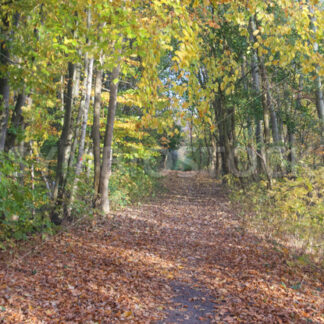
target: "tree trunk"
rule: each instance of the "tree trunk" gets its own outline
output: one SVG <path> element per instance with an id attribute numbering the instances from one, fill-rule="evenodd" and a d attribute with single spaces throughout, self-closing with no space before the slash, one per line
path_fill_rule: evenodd
<path id="1" fill-rule="evenodd" d="M 248 137 L 246 151 L 248 162 L 252 170 L 252 175 L 254 175 L 254 171 L 256 163 L 256 158 L 253 140 L 253 125 L 248 115 L 247 117 L 247 135 Z M 246 57 L 244 55 L 243 59 L 242 68 L 242 72 L 243 84 L 244 90 L 249 97 L 250 92 L 246 76 L 245 67 L 248 64 L 246 60 Z M 254 70 L 254 66 L 253 64 L 252 71 L 252 75 Z M 254 62 L 251 63 L 254 64 Z"/>
<path id="2" fill-rule="evenodd" d="M 11 120 L 11 127 L 15 130 L 11 132 L 8 132 L 6 139 L 5 147 L 5 151 L 8 152 L 15 144 L 15 143 L 17 136 L 17 132 L 19 129 L 22 130 L 24 126 L 24 120 L 22 114 L 22 107 L 24 106 L 26 98 L 24 91 L 24 90 L 19 94 L 18 94 L 16 103 L 14 111 Z"/>
<path id="3" fill-rule="evenodd" d="M 287 123 L 287 129 L 288 151 L 288 165 L 287 170 L 289 173 L 293 172 L 294 166 L 296 160 L 295 151 L 295 126 L 296 128 L 295 118 L 296 106 L 300 105 L 300 98 L 301 92 L 299 92 L 297 96 L 297 100 L 296 104 L 294 103 L 292 99 L 290 99 L 288 86 L 285 83 L 284 87 L 283 92 L 284 99 L 283 97 L 283 103 L 284 101 L 286 107 L 285 108 L 288 116 Z M 301 90 L 302 84 L 300 78 L 299 89 L 300 90 Z"/>
<path id="4" fill-rule="evenodd" d="M 71 129 L 71 136 L 73 133 L 73 142 L 71 137 L 72 146 L 71 144 L 71 146 L 68 164 L 68 170 L 74 169 L 73 168 L 73 166 L 75 162 L 75 155 L 77 146 L 79 142 L 81 124 L 83 116 L 84 104 L 84 99 L 85 95 L 83 95 L 79 107 L 77 117 L 73 119 L 73 115 L 72 118 L 72 122 L 74 125 L 74 130 Z M 77 98 L 79 94 L 80 83 L 81 75 L 81 64 L 76 64 L 75 69 L 76 69 L 75 76 L 73 81 L 75 85 L 74 88 L 73 98 Z M 84 83 L 82 88 L 83 94 L 85 93 L 86 85 L 86 76 L 84 76 Z M 88 61 L 86 56 L 85 61 L 85 74 L 87 73 L 88 65 Z"/>
<path id="5" fill-rule="evenodd" d="M 288 157 L 289 164 L 288 168 L 288 172 L 292 172 L 293 171 L 293 167 L 295 163 L 296 160 L 294 148 L 295 144 L 295 139 L 294 128 L 289 123 L 287 126 L 288 140 L 288 144 L 289 148 Z"/>
<path id="6" fill-rule="evenodd" d="M 261 58 L 260 66 L 262 82 L 262 95 L 263 115 L 264 135 L 264 142 L 267 147 L 270 143 L 270 98 L 269 96 L 270 94 L 268 90 L 267 84 L 268 82 L 265 67 L 262 59 Z"/>
<path id="7" fill-rule="evenodd" d="M 316 90 L 316 103 L 317 111 L 320 122 L 321 132 L 321 136 L 323 136 L 324 128 L 324 99 L 322 89 L 322 85 L 320 76 L 317 74 L 315 82 Z"/>
<path id="8" fill-rule="evenodd" d="M 60 217 L 58 208 L 62 205 L 63 201 L 64 193 L 64 189 L 67 173 L 67 164 L 70 153 L 71 145 L 71 140 L 70 136 L 72 128 L 72 114 L 74 99 L 73 94 L 75 94 L 75 88 L 76 84 L 75 80 L 76 68 L 74 63 L 68 63 L 68 81 L 67 88 L 65 96 L 65 109 L 63 129 L 61 135 L 58 145 L 58 155 L 56 173 L 56 177 L 55 184 L 53 192 L 53 198 L 55 202 L 54 208 L 51 214 L 51 219 L 53 223 L 58 225 L 62 223 L 62 218 Z"/>
<path id="9" fill-rule="evenodd" d="M 86 96 L 85 101 L 83 118 L 82 123 L 80 140 L 80 144 L 79 148 L 77 164 L 76 169 L 76 175 L 79 175 L 81 170 L 82 164 L 82 159 L 84 152 L 85 143 L 86 131 L 87 127 L 88 115 L 90 104 L 92 86 L 93 70 L 93 65 L 94 61 L 91 57 L 89 64 L 89 66 L 87 78 L 87 83 Z"/>
<path id="10" fill-rule="evenodd" d="M 262 123 L 259 117 L 260 116 L 256 116 L 255 120 L 256 126 L 255 133 L 257 148 L 257 167 L 258 171 L 262 171 L 262 167 L 263 163 L 262 159 L 263 155 L 263 148 L 262 127 Z M 258 62 L 258 58 L 256 53 L 254 49 L 253 50 L 251 64 L 252 75 L 253 83 L 253 87 L 256 97 L 255 99 L 259 99 L 261 92 L 260 80 Z M 255 25 L 254 18 L 250 18 L 250 41 L 253 45 L 255 41 L 253 33 L 256 29 Z"/>
<path id="11" fill-rule="evenodd" d="M 79 147 L 77 162 L 75 170 L 75 176 L 73 181 L 72 188 L 69 205 L 71 207 L 72 204 L 74 200 L 80 173 L 82 168 L 84 151 L 86 134 L 88 117 L 88 113 L 90 105 L 91 93 L 92 88 L 93 66 L 94 60 L 92 57 L 89 61 L 87 74 L 86 77 L 86 87 L 85 91 L 86 91 L 84 102 L 83 110 L 82 114 L 83 116 L 81 128 L 80 142 Z M 71 208 L 69 208 L 68 216 L 70 216 Z"/>
<path id="12" fill-rule="evenodd" d="M 98 199 L 99 190 L 100 176 L 100 120 L 101 98 L 103 72 L 101 69 L 97 69 L 96 73 L 95 82 L 95 90 L 94 88 L 95 94 L 94 104 L 93 117 L 93 127 L 92 131 L 93 141 L 94 167 L 94 202 Z"/>
<path id="13" fill-rule="evenodd" d="M 218 175 L 218 163 L 217 158 L 218 160 L 218 154 L 217 149 L 218 151 L 216 135 L 215 134 L 211 134 L 211 143 L 212 147 L 211 158 L 211 174 L 213 178 L 216 178 Z"/>
<path id="14" fill-rule="evenodd" d="M 315 90 L 316 98 L 316 104 L 317 112 L 320 122 L 321 137 L 323 136 L 324 128 L 324 100 L 322 86 L 321 78 L 319 74 L 319 67 L 315 65 L 315 86 L 316 92 Z M 316 19 L 314 15 L 314 10 L 312 6 L 313 5 L 309 5 L 310 17 L 310 27 L 314 34 L 316 33 Z M 317 53 L 319 49 L 318 47 L 319 47 L 317 42 L 315 42 L 314 45 L 314 52 Z M 309 4 L 309 0 L 305 1 Z"/>
<path id="15" fill-rule="evenodd" d="M 5 146 L 9 117 L 9 102 L 10 92 L 8 70 L 9 63 L 10 61 L 8 45 L 5 40 L 0 43 L 0 63 L 2 71 L 0 75 L 0 152 L 4 150 Z M 3 25 L 6 30 L 0 30 L 5 36 L 9 27 L 9 22 L 7 14 L 3 19 Z"/>
<path id="16" fill-rule="evenodd" d="M 100 210 L 104 213 L 108 213 L 110 208 L 109 203 L 108 190 L 110 174 L 111 174 L 112 145 L 114 122 L 117 103 L 118 83 L 118 79 L 120 72 L 120 65 L 118 64 L 113 70 L 111 77 L 110 84 L 110 96 L 109 101 L 107 121 L 105 135 L 103 153 L 101 169 L 100 177 L 99 190 L 100 199 L 99 202 L 99 206 Z"/>
<path id="17" fill-rule="evenodd" d="M 219 139 L 221 151 L 221 155 L 222 161 L 221 165 L 222 167 L 222 174 L 227 175 L 233 171 L 234 161 L 234 154 L 232 145 L 231 140 L 235 139 L 234 138 L 234 134 L 232 132 L 233 128 L 232 127 L 232 121 L 231 114 L 234 112 L 228 112 L 225 106 L 224 101 L 223 93 L 219 90 L 217 97 L 214 103 L 214 109 L 219 132 Z"/>

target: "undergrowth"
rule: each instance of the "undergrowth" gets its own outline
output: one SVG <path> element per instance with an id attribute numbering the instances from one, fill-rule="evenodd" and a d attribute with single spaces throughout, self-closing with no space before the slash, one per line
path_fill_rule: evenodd
<path id="1" fill-rule="evenodd" d="M 241 209 L 241 221 L 244 228 L 262 233 L 269 239 L 277 241 L 294 250 L 300 262 L 305 263 L 309 257 L 318 262 L 324 263 L 324 228 L 323 224 L 324 214 L 324 166 L 315 170 L 303 167 L 304 168 L 297 168 L 295 176 L 273 179 L 272 189 L 268 189 L 266 181 L 252 182 L 243 189 L 239 187 L 237 180 L 232 179 L 229 183 L 231 190 L 231 200 L 239 204 Z"/>
<path id="2" fill-rule="evenodd" d="M 119 165 L 117 169 L 113 172 L 111 176 L 109 185 L 110 189 L 110 201 L 112 209 L 118 209 L 127 205 L 134 204 L 138 203 L 144 200 L 148 197 L 154 197 L 157 192 L 161 190 L 160 185 L 160 177 L 157 172 L 152 173 L 148 172 L 142 167 L 136 164 L 131 165 L 127 164 L 123 165 Z"/>
<path id="3" fill-rule="evenodd" d="M 34 235 L 43 237 L 45 238 L 62 230 L 64 226 L 55 226 L 50 219 L 50 213 L 52 206 L 51 198 L 42 178 L 42 174 L 38 171 L 42 166 L 33 160 L 30 161 L 17 158 L 14 154 L 1 154 L 0 160 L 0 250 L 9 250 L 15 247 L 18 241 L 26 241 L 32 239 Z M 149 197 L 154 197 L 159 189 L 159 176 L 157 172 L 150 171 L 154 165 L 153 161 L 147 171 L 143 165 L 136 163 L 120 163 L 115 167 L 110 179 L 109 188 L 109 197 L 112 210 L 119 209 L 128 205 L 138 203 Z M 93 206 L 93 190 L 89 183 L 93 178 L 86 172 L 81 172 L 79 179 L 77 188 L 76 198 L 71 205 L 72 214 L 71 223 L 78 222 L 85 218 L 92 218 L 95 213 Z M 36 172 L 34 177 L 21 176 L 22 170 L 30 170 L 32 166 Z M 69 181 L 66 186 L 66 189 L 71 191 L 72 185 Z"/>

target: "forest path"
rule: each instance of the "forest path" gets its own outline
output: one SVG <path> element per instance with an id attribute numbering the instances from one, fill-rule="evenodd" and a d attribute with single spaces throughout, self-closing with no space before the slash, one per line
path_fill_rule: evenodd
<path id="1" fill-rule="evenodd" d="M 285 254 L 279 248 L 275 249 L 256 235 L 242 231 L 237 213 L 233 209 L 221 184 L 198 173 L 169 171 L 163 179 L 165 190 L 159 197 L 139 206 L 112 213 L 108 218 L 95 222 L 82 224 L 45 242 L 24 258 L 1 266 L 0 277 L 0 322 L 7 323 L 210 323 L 324 323 L 321 313 L 323 309 L 323 287 L 319 273 L 312 269 L 301 269 L 289 266 Z"/>

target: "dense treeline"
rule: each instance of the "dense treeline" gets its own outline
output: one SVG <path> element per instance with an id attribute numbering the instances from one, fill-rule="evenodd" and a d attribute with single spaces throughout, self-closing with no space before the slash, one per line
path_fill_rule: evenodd
<path id="1" fill-rule="evenodd" d="M 213 175 L 232 183 L 234 178 L 245 191 L 251 182 L 264 180 L 269 190 L 274 187 L 274 178 L 296 177 L 300 167 L 318 168 L 323 161 L 322 140 L 324 120 L 324 102 L 322 85 L 323 67 L 323 5 L 317 0 L 301 1 L 284 0 L 270 1 L 172 1 L 168 0 L 142 1 L 21 1 L 1 0 L 0 101 L 0 130 L 1 172 L 0 195 L 1 240 L 9 237 L 22 238 L 28 232 L 51 227 L 51 222 L 57 225 L 93 211 L 109 212 L 111 202 L 119 205 L 150 191 L 153 185 L 151 172 L 165 164 L 166 151 L 177 149 L 182 141 L 188 144 L 187 154 L 199 169 L 208 168 Z M 315 203 L 319 206 L 321 197 L 316 194 Z"/>
<path id="2" fill-rule="evenodd" d="M 201 49 L 200 59 L 189 79 L 191 92 L 188 92 L 190 114 L 193 126 L 201 141 L 198 148 L 205 142 L 210 157 L 216 154 L 215 173 L 227 174 L 231 173 L 241 178 L 255 177 L 265 173 L 271 186 L 272 173 L 290 172 L 302 153 L 304 157 L 307 149 L 318 155 L 317 164 L 321 153 L 320 144 L 323 122 L 323 94 L 321 82 L 322 68 L 322 35 L 320 24 L 323 15 L 321 9 L 308 2 L 294 1 L 278 1 L 267 3 L 250 2 L 248 6 L 237 4 L 210 7 L 199 12 L 203 19 L 209 19 L 201 33 L 203 41 Z M 210 163 L 211 158 L 205 162 Z"/>

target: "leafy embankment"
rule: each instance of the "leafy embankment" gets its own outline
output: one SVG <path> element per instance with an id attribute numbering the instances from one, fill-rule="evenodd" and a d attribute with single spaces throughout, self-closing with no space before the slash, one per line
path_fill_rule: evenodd
<path id="1" fill-rule="evenodd" d="M 239 204 L 243 226 L 249 229 L 265 234 L 268 239 L 274 239 L 281 243 L 288 245 L 295 250 L 297 264 L 312 263 L 310 255 L 319 263 L 324 264 L 324 246 L 323 242 L 324 232 L 324 198 L 323 194 L 324 180 L 324 168 L 321 167 L 316 170 L 304 167 L 297 169 L 294 176 L 290 178 L 286 177 L 273 180 L 273 185 L 271 189 L 267 189 L 267 185 L 264 181 L 258 182 L 254 182 L 244 189 L 238 189 L 232 182 L 231 198 Z"/>
<path id="2" fill-rule="evenodd" d="M 13 260 L 4 255 L 0 275 L 0 317 L 4 323 L 39 323 L 43 322 L 60 323 L 91 322 L 114 323 L 153 323 L 168 315 L 168 309 L 178 308 L 187 317 L 186 305 L 177 305 L 172 300 L 174 282 L 195 289 L 200 287 L 206 290 L 214 303 L 214 312 L 202 315 L 199 320 L 214 323 L 323 323 L 323 275 L 313 267 L 292 267 L 287 261 L 284 251 L 276 249 L 256 235 L 242 231 L 239 215 L 234 212 L 222 186 L 217 182 L 201 176 L 193 172 L 170 172 L 165 179 L 166 192 L 150 203 L 116 212 L 108 218 L 92 224 L 81 224 L 67 233 L 59 235 L 41 244 L 31 253 L 21 257 L 17 255 Z"/>

